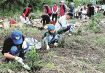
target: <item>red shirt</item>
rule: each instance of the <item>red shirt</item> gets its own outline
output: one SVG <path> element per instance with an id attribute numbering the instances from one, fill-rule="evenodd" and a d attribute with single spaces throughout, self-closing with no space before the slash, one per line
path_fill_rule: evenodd
<path id="1" fill-rule="evenodd" d="M 53 13 L 52 12 L 51 9 L 48 5 L 44 5 L 44 13 L 49 14 Z"/>
<path id="2" fill-rule="evenodd" d="M 56 5 L 55 4 L 52 8 L 53 13 L 54 12 L 57 12 L 58 6 Z"/>
<path id="3" fill-rule="evenodd" d="M 22 15 L 24 17 L 28 17 L 31 11 L 32 10 L 28 7 L 26 7 L 23 12 Z"/>
<path id="4" fill-rule="evenodd" d="M 60 5 L 60 16 L 66 15 L 65 14 L 65 6 L 64 5 Z"/>

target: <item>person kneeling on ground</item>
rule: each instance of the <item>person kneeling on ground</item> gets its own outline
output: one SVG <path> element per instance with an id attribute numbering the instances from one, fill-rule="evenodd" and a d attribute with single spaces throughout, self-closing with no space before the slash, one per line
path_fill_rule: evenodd
<path id="1" fill-rule="evenodd" d="M 30 26 L 31 23 L 29 19 L 29 14 L 31 13 L 32 9 L 32 5 L 30 4 L 29 3 L 28 7 L 25 8 L 22 14 L 22 16 L 20 16 L 20 18 L 21 22 L 25 24 L 29 24 Z"/>
<path id="2" fill-rule="evenodd" d="M 58 19 L 57 23 L 55 25 L 55 30 L 58 31 L 61 35 L 63 32 L 67 32 L 67 31 L 72 32 L 71 27 L 72 29 L 72 24 L 69 23 L 69 21 L 73 16 L 73 14 L 72 13 L 68 13 Z M 61 32 L 59 32 L 59 29 L 61 31 L 63 31 Z"/>
<path id="3" fill-rule="evenodd" d="M 47 30 L 48 29 L 47 33 L 46 31 L 43 37 L 43 42 L 45 45 L 47 50 L 51 49 L 50 48 L 50 46 L 55 45 L 53 46 L 57 46 L 59 38 L 59 36 L 55 30 L 55 26 L 52 24 L 48 25 L 48 26 Z"/>
<path id="4" fill-rule="evenodd" d="M 23 36 L 21 31 L 17 30 L 13 30 L 15 31 L 12 31 L 11 35 L 7 37 L 4 41 L 2 53 L 6 59 L 4 59 L 8 62 L 12 60 L 14 60 L 18 62 L 26 69 L 30 70 L 30 67 L 28 65 L 24 64 L 23 59 L 24 59 L 25 51 L 28 50 L 29 46 L 29 44 L 23 40 L 26 38 Z"/>
<path id="5" fill-rule="evenodd" d="M 48 25 L 48 29 L 47 27 L 48 31 L 46 32 L 45 33 L 42 39 L 43 39 L 43 43 L 48 51 L 49 49 L 50 51 L 50 47 L 54 47 L 55 46 L 56 47 L 60 44 L 58 44 L 61 39 L 62 41 L 60 34 L 64 33 L 66 30 L 71 29 L 69 27 L 65 29 L 62 29 L 57 31 L 55 30 L 55 26 L 52 24 Z"/>

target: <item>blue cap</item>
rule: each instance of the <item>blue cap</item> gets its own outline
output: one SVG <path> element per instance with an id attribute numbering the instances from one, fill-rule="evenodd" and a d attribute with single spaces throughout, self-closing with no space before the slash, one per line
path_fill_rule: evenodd
<path id="1" fill-rule="evenodd" d="M 51 30 L 55 30 L 55 26 L 51 24 L 49 25 L 48 26 L 48 30 L 50 31 Z"/>
<path id="2" fill-rule="evenodd" d="M 18 30 L 14 30 L 11 34 L 11 37 L 15 45 L 16 44 L 17 45 L 22 44 L 23 40 L 22 36 L 22 32 Z"/>

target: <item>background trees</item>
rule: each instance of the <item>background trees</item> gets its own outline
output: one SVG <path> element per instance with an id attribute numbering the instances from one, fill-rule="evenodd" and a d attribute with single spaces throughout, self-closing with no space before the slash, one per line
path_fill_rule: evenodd
<path id="1" fill-rule="evenodd" d="M 10 15 L 9 12 L 12 14 L 13 12 L 13 14 L 17 12 L 22 12 L 25 7 L 30 3 L 33 5 L 34 10 L 41 10 L 43 2 L 49 3 L 50 6 L 52 6 L 54 2 L 58 3 L 58 5 L 60 0 L 0 0 L 0 15 L 3 14 L 8 13 L 6 14 Z M 77 7 L 79 4 L 87 4 L 91 2 L 93 0 L 66 0 L 67 2 L 65 3 L 69 4 L 71 4 L 69 3 L 73 1 Z M 95 0 L 99 3 L 105 3 L 105 0 Z"/>

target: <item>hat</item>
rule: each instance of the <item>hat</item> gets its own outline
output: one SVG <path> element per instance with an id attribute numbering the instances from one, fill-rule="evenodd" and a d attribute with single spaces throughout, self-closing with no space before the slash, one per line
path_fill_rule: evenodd
<path id="1" fill-rule="evenodd" d="M 11 39 L 13 40 L 14 44 L 16 44 L 17 45 L 22 44 L 23 40 L 22 36 L 22 32 L 18 30 L 14 30 L 11 34 Z"/>
<path id="2" fill-rule="evenodd" d="M 48 26 L 48 30 L 50 31 L 51 30 L 55 30 L 55 26 L 51 24 L 49 25 Z"/>

